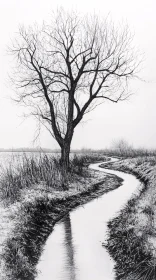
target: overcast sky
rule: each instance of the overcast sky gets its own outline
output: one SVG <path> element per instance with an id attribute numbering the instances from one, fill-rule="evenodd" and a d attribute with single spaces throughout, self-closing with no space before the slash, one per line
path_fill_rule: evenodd
<path id="1" fill-rule="evenodd" d="M 90 1 L 78 0 L 73 1 L 65 0 L 54 1 L 50 0 L 4 0 L 0 0 L 0 90 L 0 147 L 6 148 L 19 147 L 32 147 L 36 126 L 35 122 L 32 118 L 24 121 L 21 117 L 23 110 L 13 103 L 9 98 L 13 93 L 12 87 L 8 85 L 7 76 L 10 67 L 9 58 L 6 51 L 11 39 L 15 37 L 19 25 L 23 24 L 27 25 L 35 22 L 40 23 L 44 20 L 50 20 L 51 12 L 61 5 L 68 10 L 75 9 L 83 13 L 99 13 L 105 17 L 110 14 L 113 21 L 122 21 L 127 22 L 131 29 L 135 34 L 135 44 L 144 55 L 144 61 L 139 76 L 147 82 L 139 80 L 132 82 L 131 87 L 135 93 L 129 101 L 114 104 L 107 102 L 88 115 L 87 119 L 76 128 L 74 137 L 72 143 L 72 148 L 104 148 L 110 146 L 113 140 L 124 138 L 130 143 L 137 147 L 141 147 L 156 148 L 156 128 L 155 124 L 156 118 L 156 25 L 156 0 L 133 0 L 129 1 L 123 0 L 111 0 L 107 1 L 101 0 L 94 0 Z M 58 146 L 48 133 L 43 128 L 40 138 L 35 146 L 40 145 L 43 147 L 55 148 Z"/>

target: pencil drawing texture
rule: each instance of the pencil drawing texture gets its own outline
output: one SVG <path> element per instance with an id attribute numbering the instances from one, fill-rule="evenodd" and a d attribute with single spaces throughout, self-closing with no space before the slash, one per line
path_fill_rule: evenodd
<path id="1" fill-rule="evenodd" d="M 126 99 L 129 93 L 127 87 L 128 80 L 134 76 L 137 66 L 136 54 L 133 48 L 131 35 L 127 26 L 122 29 L 116 27 L 108 20 L 99 20 L 97 16 L 87 17 L 79 17 L 75 14 L 68 13 L 61 9 L 54 16 L 51 24 L 44 23 L 42 27 L 20 28 L 19 35 L 13 44 L 11 51 L 17 61 L 17 68 L 14 74 L 13 80 L 18 92 L 17 101 L 31 107 L 31 113 L 39 119 L 47 128 L 58 143 L 61 149 L 62 175 L 62 185 L 64 189 L 68 189 L 67 182 L 67 173 L 69 169 L 69 156 L 71 143 L 75 128 L 80 122 L 85 114 L 92 110 L 100 103 L 106 100 L 113 102 L 117 102 Z"/>
<path id="2" fill-rule="evenodd" d="M 88 13 L 84 14 L 60 8 L 52 12 L 51 21 L 45 21 L 41 24 L 37 23 L 28 27 L 24 24 L 20 26 L 9 47 L 9 53 L 13 59 L 12 64 L 10 78 L 15 93 L 12 97 L 18 107 L 22 106 L 22 112 L 36 120 L 37 135 L 35 140 L 39 140 L 42 126 L 50 135 L 51 144 L 54 139 L 59 149 L 39 148 L 16 149 L 11 152 L 6 150 L 0 150 L 0 280 L 87 280 L 144 280 L 156 280 L 156 192 L 155 188 L 156 174 L 156 149 L 137 148 L 121 135 L 120 139 L 112 138 L 112 146 L 108 148 L 96 146 L 100 149 L 72 149 L 73 140 L 80 126 L 87 116 L 102 107 L 105 111 L 108 105 L 110 110 L 105 117 L 105 124 L 112 118 L 118 118 L 112 110 L 121 103 L 129 100 L 132 94 L 131 87 L 131 81 L 144 81 L 138 75 L 141 62 L 140 56 L 135 43 L 135 38 L 127 24 L 117 24 L 107 16 L 102 16 Z M 126 117 L 126 107 L 119 107 L 123 109 L 122 118 Z M 78 137 L 83 137 L 79 132 Z M 92 131 L 93 137 L 96 132 Z"/>

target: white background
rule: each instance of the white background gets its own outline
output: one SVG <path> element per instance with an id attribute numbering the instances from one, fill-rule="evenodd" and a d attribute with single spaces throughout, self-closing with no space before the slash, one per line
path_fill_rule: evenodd
<path id="1" fill-rule="evenodd" d="M 66 9 L 76 9 L 82 13 L 99 13 L 104 16 L 110 15 L 113 21 L 126 21 L 135 35 L 135 44 L 144 55 L 144 61 L 139 75 L 147 82 L 137 81 L 132 82 L 132 88 L 135 93 L 129 101 L 123 102 L 117 104 L 107 103 L 102 105 L 88 116 L 86 120 L 79 125 L 75 132 L 72 144 L 72 148 L 80 148 L 84 147 L 91 148 L 103 148 L 110 145 L 113 139 L 117 139 L 124 138 L 137 147 L 142 146 L 152 148 L 156 148 L 156 128 L 155 124 L 156 116 L 156 25 L 156 0 L 151 0 L 147 1 L 143 0 L 132 1 L 120 0 L 112 0 L 106 1 L 95 0 L 89 1 L 75 0 L 77 1 L 61 0 L 57 1 L 57 3 L 50 0 L 22 0 L 8 0 L 4 1 L 0 0 L 0 147 L 8 148 L 32 146 L 36 126 L 35 122 L 32 118 L 24 121 L 21 117 L 23 109 L 13 103 L 10 99 L 13 93 L 13 91 L 7 80 L 7 74 L 10 70 L 10 58 L 6 51 L 11 41 L 16 35 L 19 24 L 29 25 L 35 22 L 40 23 L 44 20 L 50 21 L 51 14 L 57 7 L 62 6 Z M 43 128 L 39 141 L 34 145 L 40 145 L 43 147 L 55 148 L 58 146 L 48 133 Z"/>

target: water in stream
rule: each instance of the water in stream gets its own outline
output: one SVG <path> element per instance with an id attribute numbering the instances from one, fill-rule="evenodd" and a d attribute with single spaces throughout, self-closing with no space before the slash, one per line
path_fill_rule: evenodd
<path id="1" fill-rule="evenodd" d="M 90 168 L 117 175 L 118 176 L 124 179 L 123 185 L 115 190 L 107 193 L 96 199 L 95 199 L 88 203 L 73 210 L 63 219 L 55 225 L 54 230 L 47 241 L 42 255 L 37 268 L 40 272 L 36 280 L 94 280 L 113 280 L 115 277 L 113 270 L 114 263 L 106 249 L 102 245 L 107 236 L 107 222 L 116 215 L 119 210 L 121 209 L 137 188 L 141 187 L 141 182 L 132 175 L 126 174 L 122 172 L 104 169 L 99 167 L 98 164 L 92 164 Z"/>

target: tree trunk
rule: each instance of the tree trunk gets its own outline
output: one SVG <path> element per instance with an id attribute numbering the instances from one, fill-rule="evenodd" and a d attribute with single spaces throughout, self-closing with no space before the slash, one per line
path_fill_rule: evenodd
<path id="1" fill-rule="evenodd" d="M 68 176 L 69 166 L 69 162 L 70 146 L 70 142 L 68 143 L 64 143 L 64 144 L 61 149 L 61 160 L 62 182 L 62 186 L 64 190 L 67 190 L 68 188 Z"/>

